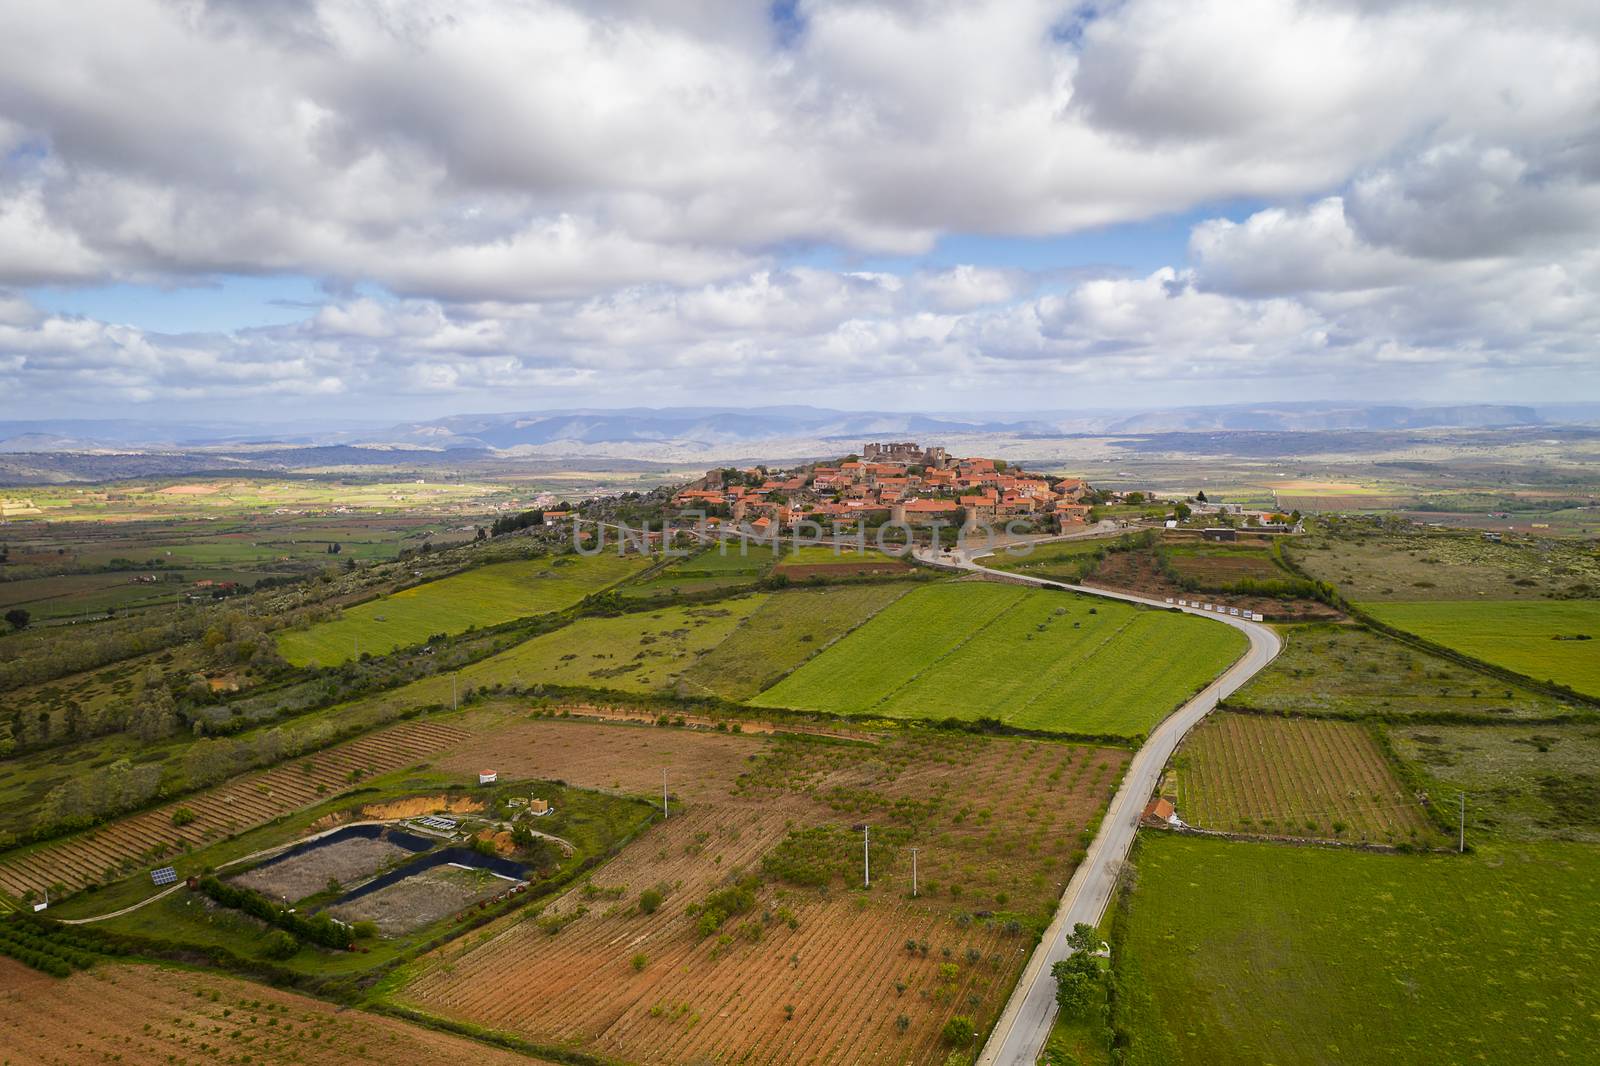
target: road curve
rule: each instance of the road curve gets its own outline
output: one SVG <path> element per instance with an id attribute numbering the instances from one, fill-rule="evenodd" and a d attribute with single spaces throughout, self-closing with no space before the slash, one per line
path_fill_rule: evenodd
<path id="1" fill-rule="evenodd" d="M 1156 726 L 1135 755 L 1082 862 L 1066 888 L 1054 918 L 1029 961 L 977 1061 L 978 1066 L 1034 1066 L 1047 1041 L 1057 1008 L 1051 966 L 1070 955 L 1064 938 L 1077 923 L 1099 925 L 1136 832 L 1143 809 L 1157 785 L 1163 769 L 1183 736 L 1224 698 L 1235 691 L 1276 657 L 1282 647 L 1280 637 L 1269 627 L 1240 618 L 1181 607 L 1184 612 L 1227 624 L 1245 633 L 1251 643 L 1248 651 L 1207 687 Z M 1005 579 L 1075 591 L 1165 609 L 1173 609 L 1164 601 L 1008 572 Z M 932 565 L 983 573 L 997 573 L 978 565 L 974 559 L 994 553 L 990 550 L 942 553 L 918 551 L 918 559 Z"/>

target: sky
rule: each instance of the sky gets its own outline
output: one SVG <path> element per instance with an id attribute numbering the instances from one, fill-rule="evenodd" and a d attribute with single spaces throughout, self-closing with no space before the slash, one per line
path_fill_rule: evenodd
<path id="1" fill-rule="evenodd" d="M 1066 409 L 1302 400 L 1513 402 L 1600 400 L 1600 6 L 1589 0 L 1103 0 L 1094 4 L 1029 0 L 729 0 L 8 0 L 0 17 L 0 418 L 426 418 L 454 413 L 598 406 L 804 403 L 875 410 Z"/>

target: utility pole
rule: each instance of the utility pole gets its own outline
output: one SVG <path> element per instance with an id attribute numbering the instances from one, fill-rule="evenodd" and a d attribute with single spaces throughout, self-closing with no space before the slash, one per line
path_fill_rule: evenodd
<path id="1" fill-rule="evenodd" d="M 457 684 L 457 674 L 452 672 L 452 710 L 458 709 Z"/>
<path id="2" fill-rule="evenodd" d="M 663 766 L 662 771 L 663 807 L 663 819 L 669 816 L 668 800 L 667 769 Z"/>
<path id="3" fill-rule="evenodd" d="M 1465 795 L 1464 791 L 1460 793 L 1460 831 L 1458 849 L 1458 853 L 1464 853 L 1465 847 Z"/>
<path id="4" fill-rule="evenodd" d="M 918 849 L 914 846 L 911 851 L 913 862 L 913 887 L 912 895 L 915 899 L 918 895 L 917 874 L 917 859 Z"/>
<path id="5" fill-rule="evenodd" d="M 870 888 L 870 825 L 863 825 L 864 843 L 864 887 Z"/>

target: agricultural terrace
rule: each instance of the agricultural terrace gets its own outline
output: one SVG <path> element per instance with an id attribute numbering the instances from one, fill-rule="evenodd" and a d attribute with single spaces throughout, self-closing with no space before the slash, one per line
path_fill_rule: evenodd
<path id="1" fill-rule="evenodd" d="M 413 764 L 467 737 L 456 725 L 417 721 L 404 723 L 259 773 L 239 777 L 220 787 L 68 837 L 12 852 L 0 860 L 0 890 L 14 897 L 39 898 L 49 888 L 56 892 L 119 879 L 133 870 L 271 820 L 350 787 L 354 783 Z M 176 817 L 181 808 L 189 818 Z"/>
<path id="2" fill-rule="evenodd" d="M 488 1066 L 525 1066 L 538 1060 L 400 1021 L 217 974 L 176 967 L 103 964 L 60 981 L 0 957 L 0 997 L 8 1006 L 0 1015 L 0 1053 L 8 1066 L 59 1066 L 87 1062 L 117 1062 L 137 1066 L 163 1066 L 176 1062 L 248 1062 L 261 1066 L 394 1066 L 454 1066 L 465 1061 Z"/>
<path id="3" fill-rule="evenodd" d="M 1389 730 L 1390 741 L 1398 755 L 1419 769 L 1422 785 L 1448 808 L 1460 792 L 1466 794 L 1469 841 L 1485 836 L 1510 841 L 1549 839 L 1600 842 L 1600 722 L 1492 726 L 1422 724 Z"/>
<path id="4" fill-rule="evenodd" d="M 943 1060 L 940 1030 L 956 1014 L 972 1017 L 980 1034 L 990 1027 L 1084 848 L 1130 756 L 1120 749 L 921 732 L 859 742 L 682 731 L 547 718 L 518 721 L 479 741 L 511 774 L 563 777 L 585 787 L 649 791 L 666 764 L 675 796 L 673 814 L 533 920 L 504 919 L 402 970 L 398 1002 L 425 1012 L 591 1055 L 668 1064 L 720 1061 L 875 1063 Z M 860 821 L 872 825 L 874 887 L 859 889 L 862 836 L 848 827 Z M 911 899 L 911 847 L 917 847 L 920 896 Z M 466 748 L 452 755 L 447 764 L 468 766 L 480 753 Z"/>
<path id="5" fill-rule="evenodd" d="M 1243 542 L 1228 544 L 1214 544 L 1197 541 L 1162 544 L 1163 551 L 1172 569 L 1181 579 L 1194 582 L 1194 587 L 1201 589 L 1227 589 L 1242 581 L 1270 582 L 1288 580 L 1292 576 L 1276 562 L 1271 544 Z"/>
<path id="6" fill-rule="evenodd" d="M 1365 608 L 1379 621 L 1480 660 L 1538 680 L 1566 686 L 1590 697 L 1600 697 L 1600 600 L 1543 602 L 1441 602 L 1368 604 Z"/>
<path id="7" fill-rule="evenodd" d="M 1572 708 L 1562 701 L 1354 624 L 1309 624 L 1283 627 L 1284 649 L 1267 668 L 1227 699 L 1228 706 L 1281 714 L 1397 719 L 1409 716 L 1523 719 L 1539 719 L 1569 714 Z"/>
<path id="8" fill-rule="evenodd" d="M 1165 792 L 1175 795 L 1179 815 L 1191 825 L 1239 833 L 1427 846 L 1446 843 L 1416 798 L 1398 778 L 1372 735 L 1362 726 L 1346 722 L 1219 713 L 1207 717 L 1185 739 L 1174 760 Z"/>
<path id="9" fill-rule="evenodd" d="M 888 584 L 859 584 L 782 592 L 767 599 L 721 642 L 689 667 L 682 676 L 690 692 L 706 692 L 737 701 L 752 697 L 908 592 L 912 585 L 903 582 Z"/>
<path id="10" fill-rule="evenodd" d="M 631 692 L 656 692 L 672 686 L 697 659 L 726 638 L 769 599 L 769 594 L 756 593 L 696 606 L 676 606 L 615 616 L 583 618 L 460 670 L 460 684 L 466 687 L 510 684 L 515 686 L 554 685 L 610 689 Z M 422 698 L 448 698 L 450 681 L 437 676 L 399 691 Z"/>
<path id="11" fill-rule="evenodd" d="M 920 588 L 904 596 L 829 649 L 750 702 L 758 706 L 799 708 L 829 713 L 943 720 L 993 718 L 1017 727 L 1090 735 L 1142 736 L 1178 704 L 1205 685 L 1245 650 L 1246 639 L 1233 628 L 1175 612 L 1155 611 L 1074 594 L 979 582 L 959 582 Z"/>
<path id="12" fill-rule="evenodd" d="M 357 649 L 380 656 L 397 648 L 423 643 L 433 634 L 456 634 L 473 627 L 490 626 L 521 618 L 564 609 L 642 569 L 648 562 L 642 557 L 603 553 L 595 556 L 563 555 L 532 560 L 491 564 L 402 590 L 344 610 L 338 619 L 283 633 L 278 639 L 280 653 L 293 664 L 334 665 L 354 656 Z"/>
<path id="13" fill-rule="evenodd" d="M 1600 557 L 1582 542 L 1516 537 L 1498 543 L 1487 541 L 1477 531 L 1380 530 L 1369 523 L 1335 522 L 1325 519 L 1318 523 L 1318 531 L 1284 545 L 1290 559 L 1314 578 L 1337 585 L 1346 599 L 1353 601 L 1492 600 L 1534 600 L 1552 597 L 1594 597 L 1600 594 Z"/>
<path id="14" fill-rule="evenodd" d="M 772 567 L 775 556 L 771 546 L 755 544 L 745 545 L 742 550 L 738 542 L 711 548 L 673 563 L 647 579 L 622 586 L 619 591 L 625 598 L 645 598 L 713 592 L 756 584 Z"/>
<path id="15" fill-rule="evenodd" d="M 1591 979 L 1600 943 L 1600 851 L 1583 845 L 1507 845 L 1464 856 L 1381 855 L 1357 851 L 1218 841 L 1163 833 L 1143 833 L 1134 854 L 1134 888 L 1116 933 L 1113 955 L 1119 994 L 1114 1024 L 1132 1037 L 1125 1062 L 1133 1066 L 1234 1063 L 1292 1065 L 1358 1061 L 1413 1066 L 1466 1062 L 1520 1066 L 1529 1062 L 1588 1061 L 1600 1042 L 1600 996 Z"/>

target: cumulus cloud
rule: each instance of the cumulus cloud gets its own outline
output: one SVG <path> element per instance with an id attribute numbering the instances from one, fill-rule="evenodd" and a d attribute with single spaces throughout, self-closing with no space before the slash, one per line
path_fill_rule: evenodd
<path id="1" fill-rule="evenodd" d="M 489 398 L 523 387 L 603 400 L 605 389 L 681 389 L 684 370 L 729 396 L 791 382 L 840 388 L 892 378 L 951 402 L 969 394 L 1129 380 L 1237 381 L 1450 362 L 1516 381 L 1591 353 L 1600 201 L 1600 20 L 1592 4 L 1335 0 L 1126 0 L 1113 6 L 1018 0 L 975 6 L 935 0 L 802 0 L 780 25 L 761 4 L 668 0 L 417 0 L 388 4 L 222 0 L 12 0 L 0 44 L 0 286 L 198 282 L 227 273 L 309 276 L 344 294 L 293 326 L 174 338 L 0 303 L 0 352 L 11 397 L 147 398 L 439 394 Z M 1265 206 L 1194 227 L 1187 260 L 1141 277 L 1060 278 L 990 265 L 915 266 L 945 234 L 1051 236 L 1238 200 Z M 841 272 L 796 265 L 818 247 L 864 262 L 910 256 L 912 265 Z"/>

